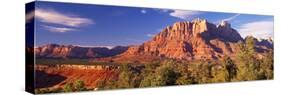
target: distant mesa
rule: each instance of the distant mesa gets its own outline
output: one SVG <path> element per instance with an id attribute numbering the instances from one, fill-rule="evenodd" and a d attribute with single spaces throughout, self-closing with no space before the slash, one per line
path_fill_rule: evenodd
<path id="1" fill-rule="evenodd" d="M 128 47 L 122 46 L 117 46 L 110 49 L 111 48 L 103 47 L 84 47 L 80 46 L 66 45 L 52 44 L 48 44 L 46 45 L 45 45 L 35 48 L 35 53 L 37 58 L 96 58 L 105 57 L 114 56 L 118 54 L 122 53 L 126 51 Z"/>

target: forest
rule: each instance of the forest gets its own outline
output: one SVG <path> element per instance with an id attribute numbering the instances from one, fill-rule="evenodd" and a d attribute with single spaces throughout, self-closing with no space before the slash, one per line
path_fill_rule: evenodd
<path id="1" fill-rule="evenodd" d="M 248 37 L 244 42 L 240 42 L 239 45 L 240 51 L 236 55 L 236 56 L 231 58 L 226 56 L 219 60 L 210 60 L 188 61 L 184 61 L 173 59 L 167 59 L 153 62 L 145 64 L 141 64 L 137 65 L 136 63 L 120 63 L 120 68 L 116 71 L 120 74 L 115 78 L 107 79 L 99 79 L 95 88 L 96 89 L 89 89 L 85 87 L 85 83 L 81 80 L 78 79 L 72 83 L 65 84 L 63 88 L 54 89 L 50 89 L 44 88 L 34 90 L 37 93 L 62 92 L 84 91 L 95 90 L 119 89 L 128 88 L 158 87 L 163 86 L 183 85 L 212 83 L 229 82 L 249 81 L 254 80 L 270 80 L 274 78 L 273 74 L 274 69 L 273 62 L 273 51 L 269 51 L 263 54 L 261 58 L 257 56 L 257 52 L 255 48 L 255 42 L 254 38 Z"/>

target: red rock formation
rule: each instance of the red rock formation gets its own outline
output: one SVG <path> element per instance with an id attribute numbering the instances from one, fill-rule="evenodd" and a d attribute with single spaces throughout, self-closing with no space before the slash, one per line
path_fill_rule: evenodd
<path id="1" fill-rule="evenodd" d="M 128 55 L 132 59 L 136 59 L 139 57 L 148 56 L 161 58 L 161 57 L 190 60 L 197 59 L 214 59 L 219 58 L 225 55 L 232 56 L 235 51 L 236 51 L 237 47 L 237 42 L 243 40 L 237 31 L 232 28 L 229 23 L 223 22 L 217 26 L 211 23 L 207 22 L 207 20 L 201 19 L 196 19 L 190 22 L 177 22 L 172 25 L 167 27 L 149 41 L 142 44 L 143 45 L 130 47 L 127 51 L 122 54 L 118 55 L 118 57 L 114 60 L 121 60 L 124 58 L 128 59 Z"/>
<path id="2" fill-rule="evenodd" d="M 47 45 L 46 45 L 35 48 L 35 52 L 37 59 L 38 57 L 41 58 L 95 58 L 104 57 L 113 56 L 121 53 L 127 50 L 127 47 L 118 46 L 114 48 L 110 49 L 103 47 L 83 47 L 68 45 L 61 45 L 53 44 L 49 44 Z"/>
<path id="3" fill-rule="evenodd" d="M 85 84 L 85 87 L 88 89 L 92 89 L 96 87 L 97 83 L 101 80 L 107 80 L 116 79 L 118 76 L 118 72 L 117 70 L 101 69 L 94 69 L 90 68 L 85 70 L 84 67 L 86 67 L 85 65 L 81 67 L 69 66 L 65 66 L 57 67 L 47 66 L 43 67 L 39 65 L 36 65 L 36 77 L 35 81 L 36 83 L 35 87 L 38 88 L 47 88 L 51 89 L 56 88 L 62 88 L 68 83 L 72 83 L 78 80 L 82 80 Z"/>
<path id="4" fill-rule="evenodd" d="M 116 47 L 112 49 L 102 48 L 87 48 L 83 47 L 71 46 L 58 45 L 52 44 L 36 48 L 35 51 L 37 57 L 66 58 L 72 57 L 79 58 L 98 58 L 102 61 L 115 61 L 130 62 L 134 61 L 149 62 L 154 60 L 158 60 L 164 58 L 169 58 L 187 60 L 213 59 L 218 59 L 224 56 L 233 56 L 239 51 L 238 44 L 239 41 L 244 41 L 238 32 L 234 29 L 231 26 L 228 22 L 224 21 L 217 25 L 210 23 L 204 19 L 196 19 L 189 22 L 177 22 L 170 26 L 168 26 L 162 30 L 159 34 L 155 35 L 152 39 L 140 45 L 127 47 Z M 257 42 L 258 47 L 264 46 L 258 50 L 262 52 L 270 47 L 269 49 L 273 48 L 272 42 L 269 41 Z"/>

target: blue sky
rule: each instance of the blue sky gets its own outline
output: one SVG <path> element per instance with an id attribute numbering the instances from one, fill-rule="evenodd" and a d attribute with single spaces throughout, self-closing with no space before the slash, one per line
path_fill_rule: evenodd
<path id="1" fill-rule="evenodd" d="M 107 6 L 93 5 L 77 4 L 63 3 L 41 2 L 37 2 L 35 10 L 29 13 L 35 12 L 36 42 L 37 46 L 53 43 L 70 45 L 69 44 L 75 45 L 88 46 L 105 46 L 128 45 L 135 45 L 140 44 L 150 39 L 154 35 L 158 33 L 165 27 L 179 21 L 190 21 L 196 18 L 203 18 L 212 23 L 217 24 L 221 21 L 227 21 L 231 23 L 232 27 L 239 31 L 240 34 L 244 37 L 247 35 L 251 35 L 260 38 L 264 38 L 273 37 L 273 16 L 263 15 L 240 14 L 236 13 L 202 12 L 204 11 L 188 11 L 180 10 L 147 8 L 125 7 Z"/>

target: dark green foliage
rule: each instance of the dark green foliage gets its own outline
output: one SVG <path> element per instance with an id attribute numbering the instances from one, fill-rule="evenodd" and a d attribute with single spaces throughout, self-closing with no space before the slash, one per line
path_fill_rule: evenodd
<path id="1" fill-rule="evenodd" d="M 108 89 L 125 88 L 132 88 L 139 87 L 140 82 L 141 78 L 139 75 L 139 73 L 132 69 L 135 69 L 131 66 L 133 65 L 125 64 L 123 64 L 120 66 L 118 79 L 111 79 L 107 80 L 103 79 L 98 80 L 97 85 L 96 87 L 100 90 L 104 89 Z"/>
<path id="2" fill-rule="evenodd" d="M 139 62 L 129 64 L 121 63 L 117 65 L 120 68 L 115 70 L 118 72 L 118 77 L 110 78 L 100 78 L 97 82 L 95 90 L 114 89 L 125 88 L 154 87 L 161 86 L 180 85 L 197 84 L 209 83 L 224 82 L 243 81 L 256 80 L 269 79 L 273 79 L 273 51 L 269 51 L 261 54 L 256 52 L 255 42 L 256 40 L 252 37 L 247 37 L 245 42 L 239 42 L 239 51 L 235 57 L 228 57 L 226 56 L 221 59 L 215 60 L 200 60 L 186 61 L 170 59 L 143 64 L 138 64 Z M 44 88 L 35 90 L 35 93 L 43 93 L 60 92 L 65 91 L 63 92 L 83 91 L 87 90 L 83 81 L 78 80 L 73 83 L 67 83 L 63 88 L 57 89 L 52 89 Z M 56 60 L 49 60 L 50 62 L 55 61 L 59 64 L 63 64 L 68 61 Z M 103 64 L 104 65 L 112 65 L 111 63 Z M 73 62 L 84 61 L 82 60 L 77 60 Z M 93 63 L 92 65 L 101 65 Z M 47 64 L 49 64 L 47 60 Z"/>
<path id="3" fill-rule="evenodd" d="M 175 63 L 172 61 L 164 61 L 160 66 L 156 67 L 157 65 L 158 64 L 146 65 L 145 64 L 145 69 L 143 71 L 143 79 L 140 84 L 140 87 L 153 87 L 158 86 L 171 85 L 175 85 L 176 83 L 177 78 L 179 75 L 177 71 L 176 73 L 175 67 Z"/>
<path id="4" fill-rule="evenodd" d="M 99 79 L 97 83 L 96 88 L 98 88 L 98 90 L 114 89 L 118 88 L 118 84 L 119 86 L 120 84 L 119 85 L 117 81 L 118 80 L 115 80 L 111 79 L 106 81 L 105 79 Z"/>
<path id="5" fill-rule="evenodd" d="M 255 49 L 255 41 L 257 40 L 252 37 L 247 37 L 245 42 L 239 42 L 239 51 L 236 57 L 230 57 L 232 58 L 226 56 L 221 59 L 217 60 L 202 60 L 190 61 L 166 60 L 160 61 L 152 63 L 146 63 L 141 69 L 137 67 L 132 64 L 125 64 L 120 67 L 118 80 L 105 81 L 101 81 L 101 88 L 104 89 L 128 88 L 149 87 L 176 85 L 198 84 L 209 83 L 223 82 L 242 81 L 256 80 L 267 79 L 273 79 L 273 52 L 271 51 L 262 55 L 263 57 L 259 59 L 258 54 Z"/>
<path id="6" fill-rule="evenodd" d="M 155 75 L 155 71 L 154 70 L 161 64 L 159 63 L 153 63 L 149 64 L 145 64 L 144 69 L 142 71 L 141 75 L 143 78 L 141 81 L 139 86 L 142 87 L 152 87 L 152 82 L 155 81 L 156 77 Z"/>
<path id="7" fill-rule="evenodd" d="M 238 69 L 237 80 L 242 81 L 255 80 L 259 79 L 259 64 L 260 64 L 256 57 L 255 58 L 256 53 L 255 48 L 255 39 L 252 37 L 247 37 L 245 43 L 246 44 L 240 44 L 240 52 L 239 52 L 237 57 L 239 65 L 238 64 Z"/>
<path id="8" fill-rule="evenodd" d="M 197 84 L 208 83 L 212 80 L 210 80 L 211 76 L 211 69 L 212 63 L 208 62 L 204 62 L 202 61 L 199 63 L 191 63 L 189 69 L 191 69 L 192 73 L 191 71 L 191 74 L 194 79 L 194 81 L 193 82 Z"/>
<path id="9" fill-rule="evenodd" d="M 273 72 L 274 74 L 273 70 L 274 72 L 273 63 L 273 53 L 274 52 L 270 51 L 268 53 L 267 52 L 265 56 L 262 60 L 260 66 L 260 73 L 262 74 L 261 78 L 262 77 L 265 79 L 273 79 Z"/>
<path id="10" fill-rule="evenodd" d="M 212 82 L 230 82 L 232 79 L 233 78 L 236 76 L 236 67 L 232 60 L 228 57 L 224 57 L 226 58 L 223 58 L 222 62 L 219 63 L 221 64 L 214 64 L 212 67 Z"/>
<path id="11" fill-rule="evenodd" d="M 223 67 L 219 70 L 224 74 L 224 78 L 226 79 L 223 79 L 227 82 L 231 81 L 235 79 L 237 74 L 237 67 L 233 60 L 229 57 L 224 57 L 222 62 L 221 63 L 221 67 Z"/>
<path id="12" fill-rule="evenodd" d="M 145 76 L 144 75 L 143 79 L 140 84 L 140 87 L 153 87 L 152 84 L 153 80 L 154 82 L 156 78 L 157 77 L 153 76 L 155 74 L 149 74 Z"/>
<path id="13" fill-rule="evenodd" d="M 214 77 L 210 80 L 213 82 L 225 82 L 229 80 L 227 80 L 228 74 L 227 72 L 226 72 L 224 67 L 220 65 L 216 65 L 212 67 L 212 77 Z"/>
<path id="14" fill-rule="evenodd" d="M 159 67 L 155 70 L 155 79 L 156 80 L 152 81 L 151 85 L 154 86 L 161 86 L 170 85 L 174 85 L 178 76 L 178 73 L 174 71 L 176 70 L 174 70 L 175 66 L 174 68 L 175 63 L 172 61 L 167 61 L 169 62 L 165 62 Z"/>
<path id="15" fill-rule="evenodd" d="M 129 70 L 129 65 L 127 64 L 123 65 L 122 64 L 121 68 L 118 80 L 117 83 L 118 81 L 118 87 L 121 88 L 130 88 L 134 87 L 133 83 L 132 82 L 134 81 L 131 80 L 134 76 L 132 72 L 132 71 Z"/>
<path id="16" fill-rule="evenodd" d="M 191 75 L 191 71 L 189 71 L 188 66 L 188 64 L 184 63 L 179 63 L 178 65 L 177 63 L 175 67 L 176 69 L 179 74 L 177 81 L 176 79 L 176 84 L 179 85 L 183 85 L 192 84 L 194 81 L 194 79 Z"/>

